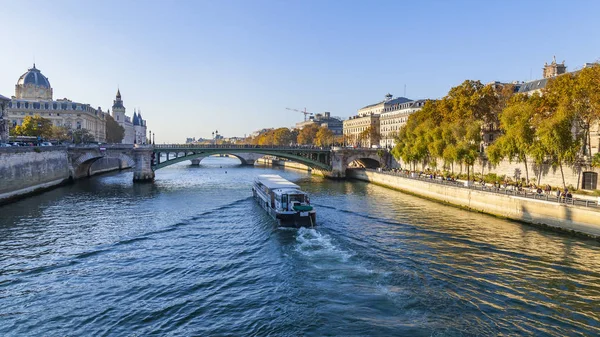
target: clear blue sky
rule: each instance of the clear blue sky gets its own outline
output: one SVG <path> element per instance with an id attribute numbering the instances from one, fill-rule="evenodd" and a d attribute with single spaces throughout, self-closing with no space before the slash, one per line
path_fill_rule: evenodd
<path id="1" fill-rule="evenodd" d="M 387 92 L 402 97 L 405 85 L 408 98 L 438 98 L 465 79 L 512 81 L 541 78 L 543 64 L 555 55 L 558 61 L 566 60 L 569 71 L 600 58 L 600 2 L 596 1 L 292 1 L 225 0 L 201 1 L 20 1 L 1 1 L 0 94 L 11 97 L 17 80 L 33 63 L 51 80 L 55 98 L 65 98 L 109 109 L 119 85 L 130 117 L 134 107 L 140 107 L 150 129 L 156 132 L 156 142 L 182 142 L 187 137 L 211 137 L 211 131 L 217 130 L 224 136 L 242 136 L 264 127 L 292 126 L 303 118 L 302 114 L 284 109 L 288 107 L 316 112 L 329 111 L 334 115 L 346 118 L 363 106 L 381 100 Z"/>

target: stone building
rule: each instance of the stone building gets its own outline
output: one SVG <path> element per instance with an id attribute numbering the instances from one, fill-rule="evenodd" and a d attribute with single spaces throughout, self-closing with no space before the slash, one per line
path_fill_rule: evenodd
<path id="1" fill-rule="evenodd" d="M 566 70 L 565 61 L 561 62 L 560 64 L 556 62 L 556 59 L 554 55 L 553 60 L 551 64 L 544 63 L 543 73 L 543 77 L 545 78 L 549 78 L 557 76 L 566 73 Z"/>
<path id="2" fill-rule="evenodd" d="M 543 77 L 544 78 L 523 83 L 517 85 L 518 87 L 517 93 L 525 93 L 531 95 L 536 92 L 540 93 L 542 89 L 547 85 L 548 80 L 559 75 L 566 74 L 567 67 L 564 61 L 560 64 L 556 62 L 556 58 L 553 56 L 553 60 L 550 64 L 546 63 L 544 64 L 543 73 Z"/>
<path id="3" fill-rule="evenodd" d="M 21 125 L 25 117 L 37 115 L 51 120 L 54 126 L 62 126 L 72 129 L 87 129 L 97 142 L 105 142 L 105 116 L 100 107 L 96 109 L 87 104 L 74 102 L 65 98 L 63 99 L 53 100 L 53 89 L 50 84 L 48 78 L 37 69 L 34 64 L 30 69 L 19 78 L 15 88 L 15 96 L 12 96 L 6 112 L 6 117 L 9 121 L 10 127 Z"/>
<path id="4" fill-rule="evenodd" d="M 343 132 L 346 145 L 363 146 L 371 147 L 371 145 L 380 145 L 379 140 L 368 137 L 364 139 L 360 139 L 360 135 L 369 128 L 372 130 L 371 135 L 381 135 L 380 130 L 380 120 L 381 114 L 396 107 L 401 104 L 413 101 L 404 97 L 399 97 L 394 99 L 392 95 L 388 93 L 383 101 L 374 104 L 368 105 L 358 110 L 357 116 L 352 116 L 347 120 L 343 120 Z"/>
<path id="5" fill-rule="evenodd" d="M 330 112 L 325 112 L 322 114 L 318 113 L 314 116 L 310 116 L 308 120 L 302 122 L 296 123 L 296 129 L 302 129 L 307 126 L 312 124 L 316 124 L 320 127 L 325 127 L 332 131 L 336 135 L 343 135 L 343 123 L 341 118 L 335 117 L 331 117 Z"/>
<path id="6" fill-rule="evenodd" d="M 124 144 L 146 144 L 147 140 L 147 129 L 146 122 L 141 115 L 141 110 L 139 114 L 134 110 L 133 120 L 128 116 L 126 114 L 126 109 L 123 103 L 122 97 L 119 89 L 118 89 L 115 100 L 113 102 L 112 111 L 111 115 L 118 124 L 124 128 L 124 136 L 122 142 Z"/>
<path id="7" fill-rule="evenodd" d="M 379 134 L 380 130 L 380 114 L 371 114 L 373 115 L 359 116 L 352 116 L 347 120 L 343 120 L 343 125 L 344 141 L 345 145 L 358 146 L 364 146 L 369 147 L 375 143 L 370 137 L 363 139 L 360 138 L 361 133 L 371 128 L 373 134 Z"/>
<path id="8" fill-rule="evenodd" d="M 5 143 L 8 139 L 9 123 L 7 119 L 5 119 L 6 113 L 6 109 L 9 103 L 10 103 L 10 99 L 4 96 L 0 95 L 0 143 Z"/>
<path id="9" fill-rule="evenodd" d="M 396 103 L 386 108 L 384 112 L 380 114 L 380 131 L 381 137 L 380 142 L 380 146 L 386 148 L 393 148 L 395 145 L 395 139 L 394 137 L 406 123 L 411 114 L 421 109 L 425 104 L 426 100 L 417 100 L 415 101 L 411 101 L 400 103 Z"/>

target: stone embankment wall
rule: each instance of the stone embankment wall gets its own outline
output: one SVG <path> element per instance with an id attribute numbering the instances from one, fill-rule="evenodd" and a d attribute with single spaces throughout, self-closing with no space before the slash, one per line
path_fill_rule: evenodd
<path id="1" fill-rule="evenodd" d="M 22 195 L 52 187 L 63 183 L 69 180 L 70 174 L 68 159 L 66 148 L 62 147 L 51 147 L 29 148 L 15 147 L 13 148 L 3 148 L 0 154 L 0 203 L 7 201 Z"/>
<path id="2" fill-rule="evenodd" d="M 529 223 L 545 225 L 569 231 L 573 231 L 600 238 L 600 211 L 588 207 L 571 205 L 542 200 L 535 200 L 516 196 L 499 194 L 427 182 L 388 174 L 361 170 L 348 170 L 347 177 L 366 181 L 442 202 L 498 216 Z"/>
<path id="3" fill-rule="evenodd" d="M 54 147 L 13 147 L 0 149 L 0 204 L 6 203 L 32 193 L 40 192 L 65 183 L 73 179 L 66 147 L 52 146 Z M 91 175 L 121 169 L 123 164 L 118 158 L 103 158 L 96 161 L 91 168 Z"/>
<path id="4" fill-rule="evenodd" d="M 503 160 L 497 165 L 492 165 L 488 162 L 484 163 L 478 162 L 471 168 L 471 172 L 482 174 L 494 173 L 500 176 L 504 175 L 514 181 L 515 171 L 520 172 L 520 178 L 526 178 L 525 164 L 513 161 Z M 535 178 L 536 183 L 542 185 L 551 184 L 549 185 L 563 187 L 562 175 L 559 167 L 554 168 L 549 165 L 539 166 L 529 160 L 528 165 L 529 179 Z M 595 172 L 600 174 L 600 168 L 583 167 L 579 169 L 563 166 L 563 171 L 566 185 L 581 188 L 583 172 Z M 393 168 L 412 168 L 413 166 L 394 159 L 390 166 Z M 466 166 L 458 164 L 454 164 L 454 174 L 467 174 Z M 425 165 L 417 165 L 417 170 L 424 170 L 431 166 Z"/>

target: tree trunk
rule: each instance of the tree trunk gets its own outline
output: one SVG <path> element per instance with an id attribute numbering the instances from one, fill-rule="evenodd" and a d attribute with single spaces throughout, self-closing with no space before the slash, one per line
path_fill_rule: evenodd
<path id="1" fill-rule="evenodd" d="M 562 164 L 562 160 L 559 164 L 560 169 L 562 178 L 563 186 L 564 189 L 566 189 L 566 185 L 564 175 Z"/>
<path id="2" fill-rule="evenodd" d="M 524 159 L 523 161 L 525 166 L 526 172 L 526 184 L 529 184 L 529 179 L 528 168 L 527 159 L 526 155 L 523 155 Z M 539 182 L 538 183 L 539 185 Z"/>
<path id="3" fill-rule="evenodd" d="M 482 180 L 484 176 L 485 165 L 485 162 L 486 161 L 482 160 Z"/>
<path id="4" fill-rule="evenodd" d="M 590 160 L 592 155 L 591 152 L 591 134 L 588 129 L 587 135 L 588 139 L 588 146 L 589 150 L 588 155 L 590 158 Z"/>
<path id="5" fill-rule="evenodd" d="M 470 165 L 467 164 L 467 181 L 470 181 Z"/>

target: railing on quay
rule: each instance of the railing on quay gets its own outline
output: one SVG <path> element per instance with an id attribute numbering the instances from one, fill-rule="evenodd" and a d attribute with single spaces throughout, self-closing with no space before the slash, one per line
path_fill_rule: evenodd
<path id="1" fill-rule="evenodd" d="M 501 186 L 490 186 L 474 184 L 467 186 L 464 181 L 448 180 L 438 177 L 434 178 L 428 174 L 421 174 L 417 172 L 413 172 L 407 173 L 401 170 L 397 171 L 382 170 L 376 169 L 364 169 L 364 170 L 388 175 L 399 176 L 405 178 L 443 185 L 447 185 L 455 187 L 476 190 L 483 192 L 515 196 L 558 203 L 589 207 L 600 211 L 600 206 L 598 202 L 586 199 L 570 198 L 559 196 L 553 193 L 537 193 L 537 191 L 528 191 L 526 187 L 519 189 L 513 186 L 509 186 L 505 187 Z"/>

